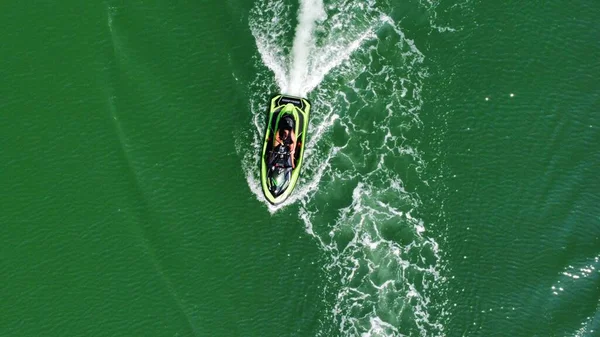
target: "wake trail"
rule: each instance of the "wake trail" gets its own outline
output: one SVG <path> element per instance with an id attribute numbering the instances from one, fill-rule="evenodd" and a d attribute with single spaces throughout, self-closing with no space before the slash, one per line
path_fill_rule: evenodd
<path id="1" fill-rule="evenodd" d="M 298 23 L 294 28 L 288 19 L 294 14 L 294 7 L 284 0 L 258 0 L 251 13 L 249 24 L 258 52 L 256 77 L 249 86 L 252 129 L 236 143 L 250 189 L 272 214 L 291 204 L 297 204 L 300 219 L 304 222 L 306 233 L 312 237 L 324 255 L 323 267 L 328 283 L 323 299 L 325 314 L 321 318 L 315 336 L 445 336 L 443 297 L 444 274 L 440 247 L 428 231 L 429 224 L 419 218 L 423 202 L 418 194 L 404 189 L 404 184 L 428 186 L 419 173 L 427 166 L 419 149 L 419 142 L 408 135 L 423 126 L 418 114 L 423 104 L 421 96 L 427 71 L 422 54 L 384 7 L 388 5 L 385 0 L 339 0 L 324 6 L 323 0 L 299 0 Z M 258 167 L 264 137 L 266 93 L 276 92 L 310 98 L 315 108 L 311 113 L 302 174 L 294 192 L 284 203 L 273 207 L 263 198 Z M 418 178 L 405 182 L 399 168 Z M 335 126 L 337 138 L 330 137 Z M 248 144 L 254 149 L 248 152 Z"/>
<path id="2" fill-rule="evenodd" d="M 135 219 L 136 224 L 130 227 L 134 238 L 139 241 L 139 245 L 143 250 L 143 254 L 149 259 L 152 266 L 160 281 L 176 306 L 178 312 L 184 317 L 192 336 L 201 336 L 202 332 L 195 322 L 191 314 L 164 268 L 152 244 L 151 238 L 147 231 L 142 224 L 154 222 L 152 211 L 151 203 L 145 190 L 139 172 L 141 171 L 136 167 L 134 159 L 131 153 L 129 140 L 119 118 L 117 110 L 117 100 L 114 85 L 109 85 L 107 96 L 107 104 L 114 127 L 121 146 L 123 160 L 126 162 L 128 172 L 136 193 L 142 205 L 142 211 L 137 212 Z M 120 59 L 126 58 L 126 54 L 122 49 L 121 42 L 113 21 L 113 18 L 119 10 L 117 7 L 106 4 L 107 10 L 107 25 L 112 38 L 113 54 L 114 60 L 106 60 L 108 65 L 114 62 L 121 68 Z M 115 82 L 118 74 L 114 68 L 108 82 Z M 107 66 L 108 69 L 112 68 Z"/>
<path id="3" fill-rule="evenodd" d="M 292 49 L 291 72 L 289 87 L 287 91 L 290 95 L 303 96 L 307 94 L 301 90 L 301 85 L 306 79 L 310 68 L 309 57 L 315 48 L 314 37 L 314 32 L 317 21 L 324 21 L 327 17 L 324 9 L 322 0 L 308 0 L 300 2 L 300 11 L 298 17 L 299 24 L 296 29 L 296 33 Z"/>

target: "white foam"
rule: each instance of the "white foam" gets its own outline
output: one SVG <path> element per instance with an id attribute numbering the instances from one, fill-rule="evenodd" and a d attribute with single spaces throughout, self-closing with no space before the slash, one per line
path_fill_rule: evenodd
<path id="1" fill-rule="evenodd" d="M 322 0 L 301 0 L 297 26 L 292 51 L 291 70 L 289 86 L 287 89 L 287 93 L 298 96 L 305 96 L 307 92 L 301 91 L 301 86 L 306 80 L 310 69 L 309 64 L 309 57 L 315 48 L 315 44 L 314 31 L 317 21 L 321 21 L 325 20 L 326 16 Z"/>
<path id="2" fill-rule="evenodd" d="M 264 0 L 256 5 L 251 12 L 250 29 L 252 34 L 255 39 L 257 48 L 263 64 L 269 68 L 274 74 L 276 82 L 280 87 L 288 83 L 287 66 L 286 45 L 282 43 L 285 39 L 285 33 L 290 27 L 288 22 L 285 18 L 290 15 L 290 8 L 282 1 L 274 1 Z"/>
<path id="3" fill-rule="evenodd" d="M 301 178 L 292 196 L 280 206 L 268 208 L 271 213 L 295 203 L 299 208 L 299 217 L 304 222 L 306 231 L 326 255 L 327 262 L 323 267 L 330 278 L 323 297 L 335 300 L 326 304 L 330 313 L 322 319 L 323 325 L 317 336 L 368 336 L 444 336 L 444 327 L 439 316 L 433 317 L 429 314 L 431 308 L 440 305 L 431 299 L 444 279 L 439 270 L 441 261 L 439 247 L 433 238 L 427 236 L 427 224 L 417 216 L 421 202 L 417 194 L 406 191 L 402 180 L 396 170 L 399 160 L 409 161 L 417 176 L 425 165 L 417 146 L 404 136 L 404 131 L 423 125 L 418 116 L 422 102 L 420 95 L 423 79 L 427 74 L 422 65 L 424 56 L 393 20 L 377 10 L 373 0 L 355 2 L 342 0 L 323 9 L 322 0 L 302 0 L 293 45 L 286 45 L 286 37 L 294 29 L 286 25 L 289 20 L 271 20 L 269 15 L 292 16 L 290 8 L 281 1 L 261 0 L 253 10 L 261 18 L 250 18 L 250 25 L 260 56 L 259 70 L 267 67 L 271 72 L 259 71 L 250 88 L 253 129 L 241 141 L 239 153 L 245 148 L 243 164 L 250 189 L 258 199 L 267 204 L 261 190 L 258 166 L 264 129 L 267 100 L 261 93 L 273 91 L 275 83 L 280 91 L 301 96 L 309 94 L 313 105 Z M 329 144 L 333 124 L 340 126 L 347 139 L 342 145 Z M 351 198 L 351 202 L 333 218 L 327 204 L 334 199 L 338 202 Z M 352 196 L 338 195 L 341 187 L 352 188 Z M 379 103 L 380 110 L 372 110 L 373 101 Z M 328 330 L 333 322 L 337 331 Z M 385 50 L 394 50 L 387 55 L 381 55 Z"/>
<path id="4" fill-rule="evenodd" d="M 392 325 L 383 321 L 378 317 L 371 317 L 369 320 L 370 326 L 367 332 L 361 334 L 362 337 L 370 337 L 391 336 L 406 336 L 399 333 L 397 329 Z"/>

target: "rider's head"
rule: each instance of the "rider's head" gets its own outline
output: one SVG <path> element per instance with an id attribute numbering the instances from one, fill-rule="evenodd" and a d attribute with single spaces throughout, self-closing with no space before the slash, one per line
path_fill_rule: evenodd
<path id="1" fill-rule="evenodd" d="M 283 140 L 287 139 L 287 138 L 289 135 L 289 130 L 287 129 L 281 129 L 279 133 L 281 139 Z"/>
<path id="2" fill-rule="evenodd" d="M 287 115 L 283 117 L 281 121 L 281 128 L 290 130 L 294 128 L 294 121 L 292 117 L 288 115 Z"/>

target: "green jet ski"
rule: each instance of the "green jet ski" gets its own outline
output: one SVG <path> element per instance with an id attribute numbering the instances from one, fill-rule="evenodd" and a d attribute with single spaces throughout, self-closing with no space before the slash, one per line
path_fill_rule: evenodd
<path id="1" fill-rule="evenodd" d="M 266 198 L 273 205 L 279 204 L 288 198 L 296 184 L 300 174 L 305 146 L 309 114 L 311 105 L 307 99 L 284 95 L 277 95 L 271 99 L 269 114 L 261 158 L 261 182 L 263 191 Z"/>

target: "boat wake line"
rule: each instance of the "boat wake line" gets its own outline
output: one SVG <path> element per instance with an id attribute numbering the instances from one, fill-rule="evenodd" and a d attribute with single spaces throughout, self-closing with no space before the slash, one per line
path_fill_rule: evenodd
<path id="1" fill-rule="evenodd" d="M 427 186 L 427 179 L 421 173 L 427 165 L 419 149 L 419 140 L 410 136 L 423 125 L 419 117 L 422 104 L 421 92 L 427 72 L 423 64 L 425 57 L 394 20 L 377 7 L 374 0 L 364 2 L 340 1 L 325 7 L 322 0 L 300 0 L 297 27 L 282 18 L 292 18 L 294 7 L 284 1 L 260 0 L 253 9 L 248 22 L 258 50 L 256 79 L 250 84 L 250 109 L 252 113 L 252 129 L 241 142 L 253 144 L 253 151 L 240 151 L 249 187 L 259 200 L 263 201 L 272 213 L 292 204 L 299 206 L 298 216 L 305 224 L 306 233 L 314 238 L 324 256 L 323 267 L 329 285 L 323 299 L 326 313 L 315 336 L 441 336 L 445 334 L 443 305 L 433 294 L 439 295 L 444 279 L 439 245 L 428 231 L 429 226 L 419 216 L 422 205 L 419 195 L 405 186 L 407 176 L 419 177 L 411 185 Z M 269 205 L 262 194 L 258 168 L 265 127 L 266 92 L 279 92 L 309 98 L 313 104 L 301 178 L 293 194 L 282 205 Z"/>

